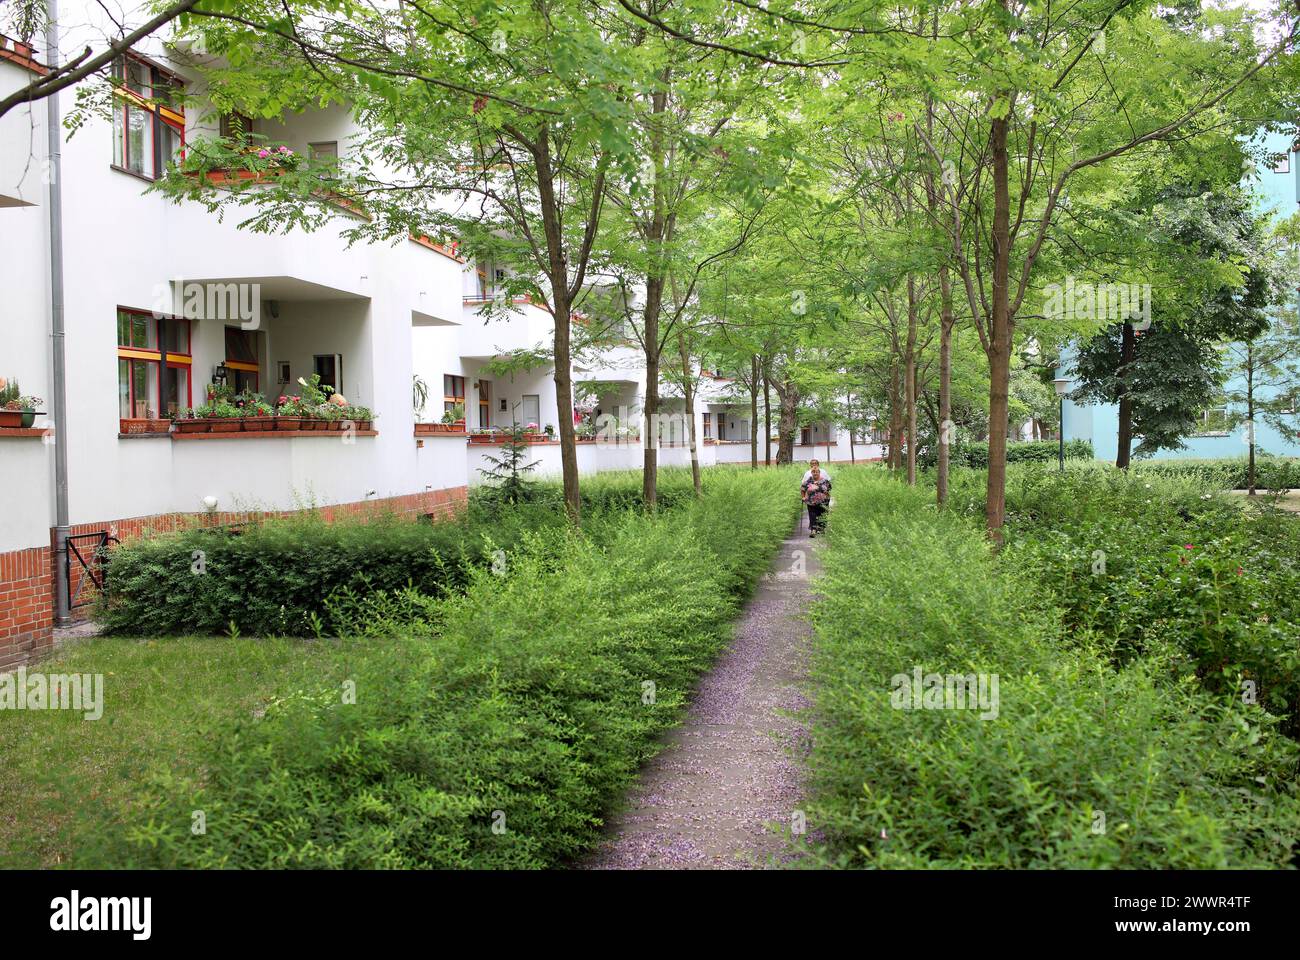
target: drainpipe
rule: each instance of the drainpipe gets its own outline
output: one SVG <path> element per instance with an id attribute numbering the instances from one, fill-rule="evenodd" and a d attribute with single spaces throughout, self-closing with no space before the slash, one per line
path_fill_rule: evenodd
<path id="1" fill-rule="evenodd" d="M 58 91 L 46 96 L 49 176 L 49 205 L 53 414 L 54 419 L 55 481 L 56 516 L 53 570 L 56 626 L 64 626 L 71 622 L 66 572 L 69 534 L 66 377 L 61 175 L 61 126 Z M 57 0 L 47 0 L 46 65 L 54 69 L 60 60 Z"/>

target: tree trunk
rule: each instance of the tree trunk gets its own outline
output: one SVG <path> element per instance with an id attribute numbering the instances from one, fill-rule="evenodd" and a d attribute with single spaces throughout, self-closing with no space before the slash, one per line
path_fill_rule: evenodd
<path id="1" fill-rule="evenodd" d="M 751 358 L 751 375 L 750 384 L 751 402 L 750 437 L 751 453 L 751 470 L 757 470 L 757 425 L 758 399 L 760 359 L 756 353 Z"/>
<path id="2" fill-rule="evenodd" d="M 1010 312 L 1010 195 L 1009 190 L 1008 116 L 995 117 L 991 120 L 990 147 L 994 193 L 991 231 L 993 284 L 987 350 L 990 369 L 990 389 L 986 524 L 989 535 L 1000 545 L 1005 516 L 1006 457 L 1009 425 L 1009 389 L 1013 328 Z"/>
<path id="3" fill-rule="evenodd" d="M 853 400 L 851 392 L 846 395 L 846 408 L 849 420 L 851 425 L 849 429 L 849 440 L 850 460 L 851 464 L 856 464 L 855 441 L 855 429 L 856 419 L 853 414 Z"/>
<path id="4" fill-rule="evenodd" d="M 888 400 L 890 408 L 889 444 L 888 467 L 891 472 L 899 470 L 902 465 L 903 419 L 901 395 L 902 390 L 900 381 L 901 371 L 896 358 L 891 364 Z"/>
<path id="5" fill-rule="evenodd" d="M 941 507 L 947 503 L 949 488 L 950 452 L 951 434 L 953 430 L 951 418 L 951 359 L 953 326 L 954 322 L 951 283 L 947 267 L 940 267 L 941 310 L 940 339 L 939 432 L 936 472 L 936 501 Z"/>
<path id="6" fill-rule="evenodd" d="M 659 376 L 660 366 L 659 343 L 659 321 L 664 285 L 663 277 L 647 277 L 644 316 L 644 347 L 646 370 L 646 386 L 644 403 L 643 454 L 643 501 L 646 511 L 653 511 L 657 505 L 657 458 L 659 442 L 659 426 L 657 421 L 659 410 Z"/>
<path id="7" fill-rule="evenodd" d="M 1128 385 L 1131 364 L 1134 362 L 1136 350 L 1136 337 L 1131 323 L 1125 321 L 1122 325 L 1122 339 L 1120 368 L 1117 372 L 1119 384 L 1118 391 L 1118 444 L 1116 466 L 1121 469 L 1126 469 L 1130 466 L 1133 426 L 1132 400 Z"/>
<path id="8" fill-rule="evenodd" d="M 907 285 L 908 289 L 908 331 L 905 355 L 905 378 L 904 389 L 906 420 L 906 476 L 908 485 L 915 485 L 916 481 L 917 418 L 916 371 L 917 305 L 914 278 L 909 274 Z"/>
<path id="9" fill-rule="evenodd" d="M 1248 495 L 1252 497 L 1256 495 L 1256 460 L 1254 383 L 1254 356 L 1253 343 L 1247 343 L 1247 354 L 1246 371 L 1247 425 L 1249 430 L 1248 469 L 1247 483 Z"/>
<path id="10" fill-rule="evenodd" d="M 692 478 L 694 495 L 698 498 L 702 495 L 702 480 L 698 452 L 698 441 L 695 418 L 695 392 L 693 386 L 693 372 L 683 327 L 679 324 L 677 330 L 677 340 L 679 357 L 683 373 L 683 385 L 684 407 L 688 425 L 691 459 Z"/>
<path id="11" fill-rule="evenodd" d="M 777 385 L 779 404 L 778 441 L 777 464 L 789 464 L 793 462 L 793 448 L 797 426 L 799 393 L 793 383 L 788 382 L 783 386 Z"/>
<path id="12" fill-rule="evenodd" d="M 765 466 L 772 466 L 770 399 L 770 359 L 765 355 L 763 359 L 764 424 Z"/>

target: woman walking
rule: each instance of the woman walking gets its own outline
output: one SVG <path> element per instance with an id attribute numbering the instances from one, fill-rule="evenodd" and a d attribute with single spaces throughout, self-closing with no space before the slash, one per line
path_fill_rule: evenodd
<path id="1" fill-rule="evenodd" d="M 810 524 L 810 535 L 814 537 L 824 530 L 830 498 L 831 484 L 829 477 L 824 476 L 818 467 L 813 467 L 801 485 L 801 497 L 807 506 Z"/>

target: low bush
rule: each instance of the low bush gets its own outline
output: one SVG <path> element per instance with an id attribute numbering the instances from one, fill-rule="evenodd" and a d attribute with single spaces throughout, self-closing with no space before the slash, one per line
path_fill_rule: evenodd
<path id="1" fill-rule="evenodd" d="M 1110 470 L 1021 473 L 1008 485 L 1007 562 L 1035 572 L 1035 591 L 1061 610 L 1067 630 L 1099 639 L 1119 663 L 1155 650 L 1170 651 L 1172 669 L 1196 677 L 1209 692 L 1240 696 L 1247 688 L 1271 712 L 1286 719 L 1284 729 L 1294 737 L 1300 730 L 1300 539 L 1300 519 L 1280 511 L 1245 511 L 1237 499 L 1211 494 L 1212 478 L 1194 472 L 1174 476 Z"/>
<path id="2" fill-rule="evenodd" d="M 1149 476 L 1172 478 L 1193 478 L 1217 489 L 1248 489 L 1248 460 L 1245 456 L 1237 458 L 1135 461 L 1132 466 L 1133 472 Z M 1300 458 L 1256 456 L 1256 488 L 1262 490 L 1286 490 L 1300 487 Z"/>
<path id="3" fill-rule="evenodd" d="M 1059 460 L 1060 446 L 1058 441 L 1024 441 L 1007 443 L 1007 462 L 1012 463 L 1055 463 Z M 950 466 L 983 469 L 987 468 L 988 458 L 988 443 L 981 441 L 967 441 L 953 445 L 950 454 Z M 1080 439 L 1066 440 L 1065 457 L 1069 460 L 1091 460 L 1094 456 L 1093 447 L 1090 441 Z M 932 451 L 929 462 L 924 462 L 923 466 L 932 467 L 934 455 Z"/>
<path id="4" fill-rule="evenodd" d="M 325 601 L 334 594 L 393 590 L 408 586 L 429 595 L 463 586 L 471 566 L 489 562 L 496 550 L 515 546 L 527 532 L 563 523 L 563 515 L 540 503 L 492 510 L 476 504 L 460 519 L 431 523 L 392 518 L 327 522 L 310 512 L 287 519 L 276 519 L 238 529 L 201 528 L 139 540 L 112 549 L 107 563 L 108 593 L 98 615 L 108 633 L 145 636 L 224 633 L 233 629 L 245 634 L 304 636 L 333 631 Z"/>
<path id="5" fill-rule="evenodd" d="M 214 731 L 201 778 L 160 777 L 146 787 L 137 817 L 124 827 L 105 827 L 83 847 L 83 865 L 194 867 L 518 868 L 556 866 L 582 853 L 596 838 L 601 816 L 622 794 L 640 764 L 655 751 L 657 735 L 680 718 L 688 692 L 724 642 L 739 600 L 795 521 L 790 470 L 716 477 L 706 498 L 652 518 L 630 510 L 602 524 L 600 538 L 555 527 L 528 533 L 497 569 L 469 568 L 464 593 L 436 599 L 408 590 L 371 595 L 335 613 L 347 631 L 371 635 L 375 652 L 356 672 L 352 704 L 335 687 L 285 698 L 262 716 Z M 194 810 L 205 811 L 206 834 L 190 833 Z"/>
<path id="6" fill-rule="evenodd" d="M 109 594 L 98 615 L 109 634 L 149 636 L 237 632 L 253 635 L 307 636 L 337 632 L 326 601 L 333 597 L 359 596 L 409 587 L 426 596 L 463 588 L 471 567 L 490 563 L 498 550 L 514 548 L 526 533 L 564 525 L 563 490 L 557 481 L 536 484 L 531 503 L 503 504 L 481 487 L 472 493 L 466 514 L 453 520 L 416 523 L 397 518 L 326 522 L 314 511 L 234 529 L 200 527 L 136 541 L 112 549 L 108 563 Z M 643 505 L 640 471 L 620 471 L 583 479 L 584 518 L 595 536 L 602 519 Z M 695 499 L 689 471 L 668 469 L 660 474 L 659 504 L 668 510 Z"/>
<path id="7" fill-rule="evenodd" d="M 847 867 L 1167 868 L 1280 867 L 1293 863 L 1300 816 L 1295 780 L 1297 746 L 1278 732 L 1276 717 L 1236 696 L 1216 696 L 1169 668 L 1177 652 L 1161 640 L 1117 664 L 1085 630 L 1069 632 L 1025 557 L 1011 550 L 995 560 L 977 523 L 959 512 L 933 510 L 929 492 L 846 471 L 837 477 L 838 515 L 831 531 L 815 618 L 809 826 L 823 835 L 812 862 Z M 900 709 L 893 703 L 897 676 L 911 676 L 917 667 L 925 674 L 997 677 L 996 717 L 981 709 Z"/>

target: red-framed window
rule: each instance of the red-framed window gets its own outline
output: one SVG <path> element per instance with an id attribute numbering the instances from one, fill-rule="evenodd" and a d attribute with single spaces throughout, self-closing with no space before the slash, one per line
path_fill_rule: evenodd
<path id="1" fill-rule="evenodd" d="M 465 391 L 465 377 L 456 375 L 444 375 L 444 412 L 450 412 L 457 406 L 464 408 L 466 396 Z"/>
<path id="2" fill-rule="evenodd" d="M 711 413 L 707 411 L 703 413 L 703 435 L 705 439 L 711 439 L 713 435 L 712 432 L 712 417 Z"/>
<path id="3" fill-rule="evenodd" d="M 128 53 L 114 61 L 113 124 L 113 165 L 148 179 L 156 179 L 163 174 L 169 162 L 177 162 L 184 156 L 185 118 L 181 97 L 183 82 L 179 77 L 136 55 Z"/>
<path id="4" fill-rule="evenodd" d="M 182 318 L 156 316 L 147 311 L 118 307 L 117 314 L 118 401 L 120 418 L 158 418 L 192 406 L 192 366 L 190 321 Z"/>
<path id="5" fill-rule="evenodd" d="M 226 326 L 224 331 L 225 347 L 225 363 L 228 373 L 227 384 L 231 386 L 236 393 L 258 392 L 260 369 L 259 331 L 249 330 L 234 326 Z"/>

